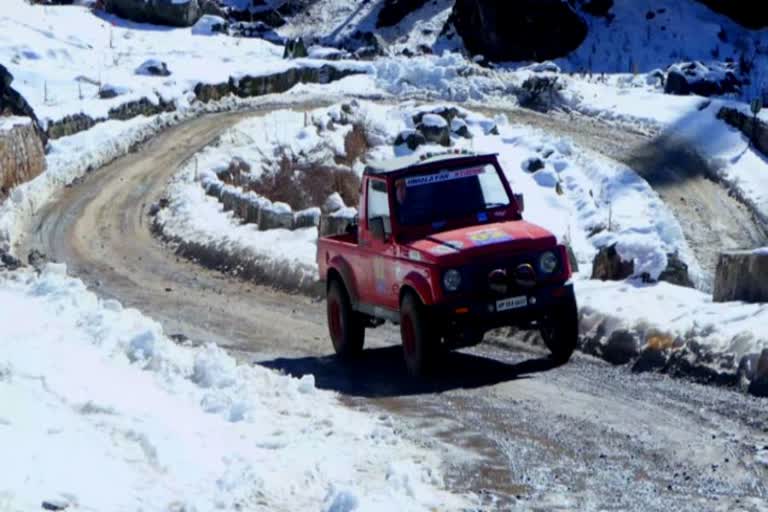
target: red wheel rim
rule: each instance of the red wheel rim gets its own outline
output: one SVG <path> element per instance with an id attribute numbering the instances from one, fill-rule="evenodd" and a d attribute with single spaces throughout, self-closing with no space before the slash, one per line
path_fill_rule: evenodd
<path id="1" fill-rule="evenodd" d="M 329 321 L 332 339 L 336 342 L 341 342 L 343 337 L 343 329 L 341 317 L 341 308 L 339 302 L 336 300 L 331 300 L 330 305 L 330 315 Z"/>
<path id="2" fill-rule="evenodd" d="M 412 320 L 410 316 L 406 315 L 402 320 L 402 341 L 405 353 L 409 356 L 413 355 L 415 351 L 415 332 Z"/>

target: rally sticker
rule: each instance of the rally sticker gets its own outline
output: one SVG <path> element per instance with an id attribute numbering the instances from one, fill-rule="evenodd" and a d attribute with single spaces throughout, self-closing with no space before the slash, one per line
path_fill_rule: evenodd
<path id="1" fill-rule="evenodd" d="M 484 168 L 479 167 L 477 168 L 473 168 L 454 171 L 444 171 L 439 173 L 420 176 L 416 176 L 405 179 L 406 187 L 413 187 L 434 184 L 454 180 L 467 178 L 479 175 L 485 172 Z"/>
<path id="2" fill-rule="evenodd" d="M 498 228 L 488 229 L 474 232 L 469 234 L 468 237 L 475 245 L 480 246 L 489 245 L 513 240 L 513 237 Z"/>

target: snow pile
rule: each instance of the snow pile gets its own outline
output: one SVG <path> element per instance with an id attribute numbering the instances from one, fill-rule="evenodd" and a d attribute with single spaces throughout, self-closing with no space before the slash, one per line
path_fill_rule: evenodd
<path id="1" fill-rule="evenodd" d="M 710 295 L 692 289 L 661 283 L 651 286 L 621 282 L 607 282 L 576 280 L 576 287 L 582 320 L 581 329 L 588 346 L 596 344 L 590 351 L 598 350 L 604 356 L 613 352 L 613 357 L 636 357 L 644 350 L 682 354 L 686 361 L 687 371 L 694 374 L 699 369 L 706 369 L 725 375 L 737 376 L 748 367 L 743 361 L 757 359 L 763 350 L 768 349 L 768 335 L 764 328 L 768 321 L 768 304 L 714 303 Z M 744 375 L 749 381 L 754 379 L 755 375 Z M 628 362 L 618 359 L 613 362 Z"/>
<path id="2" fill-rule="evenodd" d="M 66 277 L 64 265 L 48 265 L 40 276 L 26 270 L 0 274 L 0 324 L 4 325 L 0 356 L 0 436 L 4 463 L 0 469 L 0 508 L 10 511 L 38 510 L 43 502 L 87 510 L 393 510 L 456 510 L 468 505 L 443 491 L 435 456 L 402 440 L 389 423 L 341 406 L 333 394 L 317 390 L 310 375 L 297 380 L 260 367 L 240 365 L 214 344 L 195 349 L 176 345 L 166 338 L 158 324 L 113 300 L 101 301 L 78 280 Z"/>

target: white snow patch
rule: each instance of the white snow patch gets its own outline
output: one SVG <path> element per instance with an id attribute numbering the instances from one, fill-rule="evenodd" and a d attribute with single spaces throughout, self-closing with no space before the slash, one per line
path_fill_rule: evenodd
<path id="1" fill-rule="evenodd" d="M 164 335 L 160 326 L 137 311 L 102 301 L 80 281 L 67 277 L 62 266 L 48 266 L 39 277 L 32 270 L 0 274 L 0 322 L 4 327 L 0 355 L 0 436 L 4 463 L 0 469 L 0 502 L 5 510 L 38 510 L 43 500 L 85 510 L 316 510 L 322 502 L 327 510 L 458 510 L 469 505 L 463 498 L 449 495 L 443 488 L 436 456 L 403 440 L 390 426 L 372 416 L 340 406 L 334 394 L 316 389 L 312 377 L 295 379 L 258 366 L 241 365 L 214 344 L 192 349 L 176 345 Z"/>

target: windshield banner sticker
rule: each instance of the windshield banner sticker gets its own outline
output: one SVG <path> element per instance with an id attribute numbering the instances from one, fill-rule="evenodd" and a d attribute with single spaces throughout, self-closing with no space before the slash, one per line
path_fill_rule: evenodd
<path id="1" fill-rule="evenodd" d="M 468 235 L 468 239 L 472 241 L 474 245 L 481 246 L 494 244 L 513 240 L 513 237 L 500 229 L 496 228 L 473 232 Z"/>
<path id="2" fill-rule="evenodd" d="M 484 173 L 485 169 L 481 167 L 476 168 L 453 171 L 444 171 L 439 173 L 420 176 L 416 176 L 408 178 L 405 181 L 406 187 L 413 187 L 434 184 L 454 180 L 467 178 L 480 175 Z"/>

